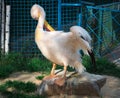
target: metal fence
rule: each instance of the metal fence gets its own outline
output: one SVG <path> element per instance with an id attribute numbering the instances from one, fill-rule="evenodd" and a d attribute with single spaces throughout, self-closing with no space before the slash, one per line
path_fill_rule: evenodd
<path id="1" fill-rule="evenodd" d="M 31 0 L 7 0 L 5 1 L 6 5 L 10 5 L 11 7 L 11 11 L 10 28 L 10 43 L 9 45 L 10 51 L 19 52 L 20 52 L 28 56 L 39 55 L 40 53 L 34 41 L 34 34 L 37 22 L 38 21 L 33 20 L 30 15 L 30 10 L 32 6 L 32 5 L 36 3 L 41 5 L 42 6 L 43 6 L 46 11 L 46 18 L 49 23 L 56 29 L 58 24 L 58 1 L 56 0 L 33 0 L 35 1 Z"/>
<path id="2" fill-rule="evenodd" d="M 93 40 L 93 44 L 94 50 L 97 56 L 101 56 L 106 55 L 106 54 L 111 52 L 113 48 L 114 49 L 120 42 L 120 11 L 119 9 L 120 3 L 114 3 L 106 6 L 105 5 L 103 6 L 99 6 L 95 7 L 91 6 L 87 6 L 87 10 L 86 19 L 87 20 L 86 24 L 86 28 L 89 32 L 90 33 L 91 33 Z M 113 53 L 113 59 L 115 55 Z M 114 7 L 115 5 L 115 9 Z"/>
<path id="3" fill-rule="evenodd" d="M 61 30 L 68 31 L 71 26 L 76 25 L 80 25 L 87 29 L 91 35 L 93 39 L 93 47 L 96 55 L 98 56 L 102 56 L 111 51 L 110 49 L 117 45 L 115 45 L 115 44 L 120 42 L 120 10 L 112 7 L 115 5 L 113 4 L 110 6 L 89 6 L 85 3 L 80 0 L 5 0 L 5 4 L 7 5 L 11 5 L 11 10 L 10 29 L 10 51 L 20 52 L 25 54 L 29 56 L 37 55 L 41 54 L 40 53 L 34 41 L 34 33 L 37 22 L 31 18 L 30 13 L 31 6 L 36 3 L 39 4 L 44 7 L 44 8 L 46 12 L 46 18 L 49 23 L 57 30 Z M 120 3 L 117 4 L 118 8 Z M 89 4 L 94 4 L 92 3 L 91 3 Z"/>

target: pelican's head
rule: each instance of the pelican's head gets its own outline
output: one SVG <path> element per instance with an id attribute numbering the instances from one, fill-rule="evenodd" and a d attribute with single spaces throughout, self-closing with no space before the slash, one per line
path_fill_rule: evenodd
<path id="1" fill-rule="evenodd" d="M 34 4 L 31 9 L 31 13 L 30 11 L 31 15 L 31 17 L 34 19 L 38 20 L 39 18 L 40 17 L 46 18 L 45 17 L 45 12 L 43 8 L 37 4 Z"/>

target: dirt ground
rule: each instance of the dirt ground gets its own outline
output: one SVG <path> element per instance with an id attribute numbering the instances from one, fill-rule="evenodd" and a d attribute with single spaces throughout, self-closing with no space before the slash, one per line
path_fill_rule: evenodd
<path id="1" fill-rule="evenodd" d="M 107 79 L 106 83 L 101 90 L 101 92 L 102 98 L 120 98 L 120 78 L 118 78 L 110 76 L 105 76 Z M 17 80 L 26 82 L 30 81 L 38 85 L 39 87 L 39 85 L 41 82 L 41 81 L 36 79 L 36 77 L 40 75 L 40 73 L 36 72 L 32 73 L 24 72 L 16 72 L 18 73 L 11 74 L 9 78 L 1 80 L 0 79 L 0 84 L 1 84 L 8 80 Z M 0 98 L 4 98 L 1 96 L 0 94 Z M 75 97 L 73 98 L 77 98 L 79 97 Z M 89 97 L 85 97 L 83 98 L 87 98 Z M 72 97 L 73 96 L 69 97 L 72 98 Z M 89 98 L 91 98 L 90 96 Z"/>

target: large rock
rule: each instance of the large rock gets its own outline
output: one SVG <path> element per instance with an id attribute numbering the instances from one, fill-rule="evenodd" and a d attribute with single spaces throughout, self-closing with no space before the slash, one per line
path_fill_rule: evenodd
<path id="1" fill-rule="evenodd" d="M 85 72 L 84 73 L 80 75 L 74 72 L 67 72 L 67 78 L 65 84 L 62 86 L 60 86 L 54 83 L 55 79 L 56 78 L 48 80 L 44 81 L 46 80 L 42 81 L 42 82 L 39 87 L 38 90 L 39 94 L 41 95 L 45 95 L 52 96 L 64 94 L 70 95 L 85 96 L 101 96 L 100 91 L 101 87 L 105 84 L 106 80 L 106 78 L 104 76 L 92 74 Z M 59 74 L 59 75 L 63 72 L 61 72 L 57 74 Z"/>

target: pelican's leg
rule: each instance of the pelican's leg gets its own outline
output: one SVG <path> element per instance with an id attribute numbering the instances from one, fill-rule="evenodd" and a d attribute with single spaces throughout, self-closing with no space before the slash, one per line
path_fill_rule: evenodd
<path id="1" fill-rule="evenodd" d="M 51 72 L 49 76 L 45 76 L 43 80 L 51 79 L 52 78 L 56 77 L 55 73 L 56 65 L 54 62 L 53 65 Z"/>
<path id="2" fill-rule="evenodd" d="M 53 62 L 53 66 L 50 74 L 51 76 L 55 75 L 56 64 L 54 63 Z"/>
<path id="3" fill-rule="evenodd" d="M 53 76 L 55 75 L 56 64 L 54 62 L 53 65 L 50 75 Z"/>
<path id="4" fill-rule="evenodd" d="M 64 85 L 66 78 L 67 66 L 64 66 L 64 69 L 63 76 L 55 80 L 55 84 L 56 84 L 60 86 Z"/>

